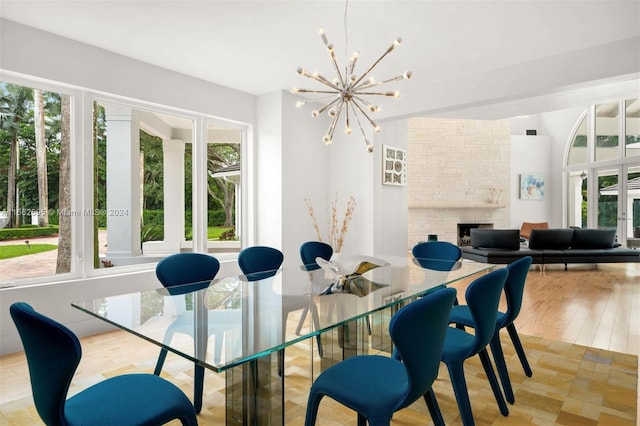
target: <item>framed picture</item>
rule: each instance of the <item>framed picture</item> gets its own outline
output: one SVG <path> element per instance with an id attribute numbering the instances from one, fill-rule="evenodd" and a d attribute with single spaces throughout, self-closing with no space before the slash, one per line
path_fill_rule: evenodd
<path id="1" fill-rule="evenodd" d="M 531 174 L 520 174 L 520 198 L 524 200 L 540 200 L 544 199 L 544 178 L 543 174 L 539 173 L 535 173 Z"/>
<path id="2" fill-rule="evenodd" d="M 402 186 L 406 186 L 406 151 L 402 149 L 389 146 L 390 145 L 383 145 L 382 168 L 383 184 L 389 185 Z"/>

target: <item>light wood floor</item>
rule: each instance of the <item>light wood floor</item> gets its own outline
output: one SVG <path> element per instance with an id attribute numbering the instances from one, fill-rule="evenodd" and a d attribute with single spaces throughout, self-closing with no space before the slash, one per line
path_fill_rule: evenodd
<path id="1" fill-rule="evenodd" d="M 608 265 L 570 265 L 568 272 L 561 266 L 548 266 L 543 274 L 535 268 L 530 271 L 527 282 L 522 310 L 516 322 L 520 334 L 629 354 L 640 355 L 640 264 L 612 264 Z M 128 372 L 133 365 L 141 371 L 152 370 L 153 365 L 148 363 L 157 356 L 157 347 L 123 332 L 112 332 L 101 335 L 82 338 L 83 357 L 74 381 L 82 386 L 99 380 L 102 371 L 116 372 L 119 365 L 126 366 L 122 372 Z M 30 395 L 27 367 L 22 353 L 0 356 L 0 423 L 3 423 L 2 410 L 25 410 L 24 424 L 35 424 L 37 416 L 31 407 L 11 407 L 12 401 L 23 400 Z M 352 425 L 353 416 L 335 409 L 335 419 L 327 419 L 332 424 L 343 424 L 347 417 Z M 216 394 L 215 384 L 204 383 L 209 396 Z M 467 282 L 453 285 L 458 288 L 461 301 Z M 187 388 L 191 378 L 177 375 L 176 380 L 183 381 Z M 508 416 L 500 423 L 515 424 Z M 333 416 L 333 410 L 324 410 L 325 416 Z M 303 415 L 303 402 L 298 410 Z"/>

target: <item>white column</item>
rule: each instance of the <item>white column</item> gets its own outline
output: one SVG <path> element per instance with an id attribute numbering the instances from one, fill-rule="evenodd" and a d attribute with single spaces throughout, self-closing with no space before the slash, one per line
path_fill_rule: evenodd
<path id="1" fill-rule="evenodd" d="M 184 196 L 185 186 L 184 165 L 185 143 L 180 140 L 163 140 L 163 162 L 164 184 L 164 248 L 170 252 L 180 252 L 181 243 L 185 241 L 185 213 Z"/>
<path id="2" fill-rule="evenodd" d="M 141 254 L 141 240 L 140 233 L 141 211 L 140 192 L 141 194 L 139 124 L 137 120 L 135 111 L 129 107 L 117 104 L 105 104 L 107 128 L 107 208 L 105 213 L 107 217 L 107 257 L 111 259 L 118 258 L 130 258 Z"/>

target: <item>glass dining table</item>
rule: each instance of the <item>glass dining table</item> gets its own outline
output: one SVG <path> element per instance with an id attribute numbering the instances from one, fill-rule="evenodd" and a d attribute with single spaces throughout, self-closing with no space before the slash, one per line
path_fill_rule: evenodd
<path id="1" fill-rule="evenodd" d="M 199 413 L 202 406 L 204 369 L 225 374 L 225 419 L 227 425 L 248 424 L 284 424 L 285 349 L 301 342 L 308 342 L 312 360 L 310 364 L 310 379 L 330 366 L 350 356 L 370 353 L 391 352 L 392 346 L 387 330 L 389 320 L 397 310 L 414 299 L 438 288 L 493 269 L 494 265 L 464 260 L 453 263 L 430 259 L 415 259 L 398 263 L 372 262 L 368 259 L 352 262 L 347 272 L 330 264 L 315 270 L 298 266 L 260 273 L 259 277 L 239 275 L 167 288 L 139 291 L 96 299 L 73 302 L 72 306 L 189 360 L 194 363 L 194 405 Z M 178 332 L 189 338 L 173 338 Z"/>

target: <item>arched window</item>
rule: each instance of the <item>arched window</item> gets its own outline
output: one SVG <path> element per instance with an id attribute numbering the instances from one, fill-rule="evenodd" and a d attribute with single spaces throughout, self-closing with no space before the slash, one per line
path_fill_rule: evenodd
<path id="1" fill-rule="evenodd" d="M 634 236 L 634 228 L 640 227 L 640 155 L 640 99 L 635 98 L 589 106 L 578 120 L 568 141 L 565 168 L 567 226 L 573 226 L 595 228 L 616 228 L 619 243 L 625 244 L 627 239 Z"/>

